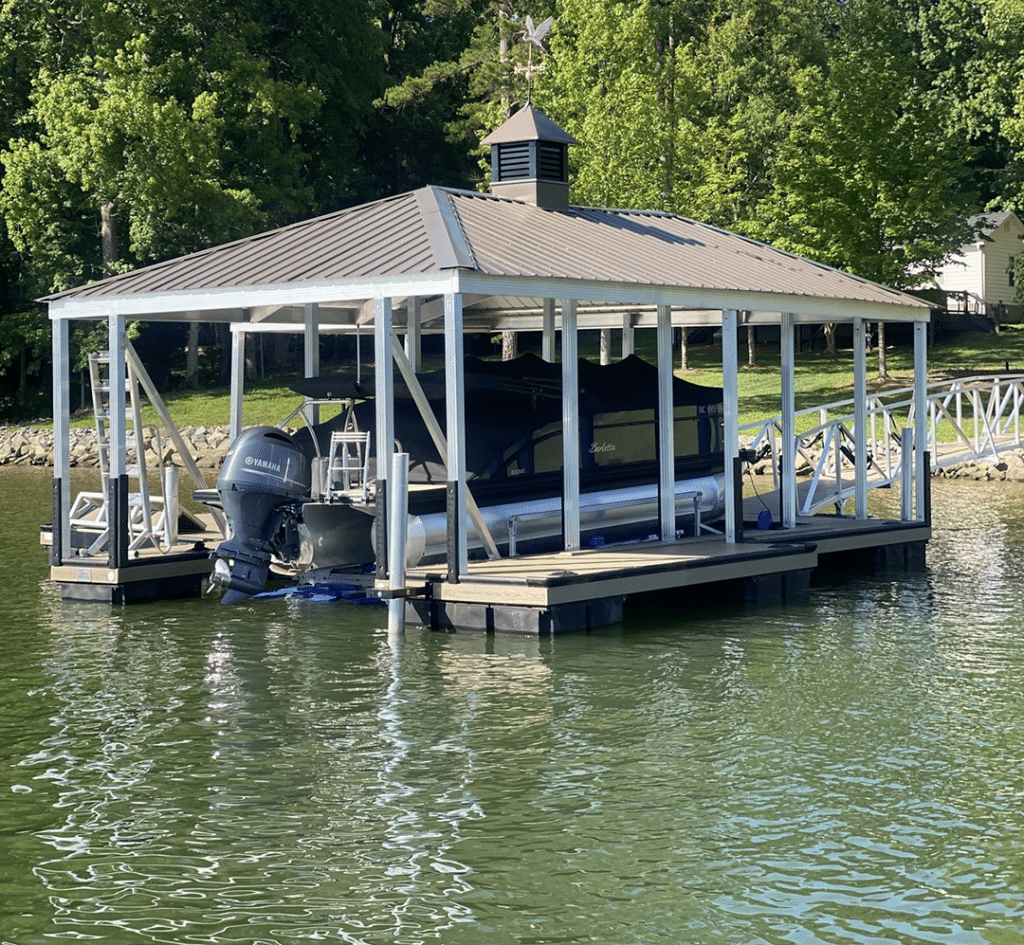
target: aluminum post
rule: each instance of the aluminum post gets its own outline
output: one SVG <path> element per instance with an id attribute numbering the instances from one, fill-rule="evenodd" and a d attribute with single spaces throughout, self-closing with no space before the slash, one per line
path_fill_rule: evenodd
<path id="1" fill-rule="evenodd" d="M 405 355 L 415 373 L 422 372 L 422 355 L 421 332 L 422 328 L 421 299 L 417 295 L 407 300 L 407 321 L 404 345 Z"/>
<path id="2" fill-rule="evenodd" d="M 304 330 L 303 334 L 304 348 L 304 377 L 309 378 L 318 377 L 320 373 L 319 344 L 319 309 L 317 303 L 306 303 L 304 307 Z M 319 423 L 319 407 L 315 405 L 309 407 L 307 418 L 310 423 L 315 424 Z"/>
<path id="3" fill-rule="evenodd" d="M 390 482 L 388 518 L 390 534 L 388 558 L 390 563 L 389 588 L 393 591 L 404 590 L 406 579 L 405 559 L 408 523 L 408 485 L 409 453 L 394 453 L 392 457 Z M 399 634 L 405 630 L 405 597 L 393 597 L 388 600 L 388 631 Z"/>
<path id="4" fill-rule="evenodd" d="M 735 460 L 738 456 L 739 441 L 738 372 L 738 310 L 723 310 L 722 315 L 723 406 L 724 413 L 723 422 L 724 472 L 725 484 L 725 543 L 736 543 L 738 531 L 743 524 L 737 520 L 735 496 L 740 484 L 737 480 Z"/>
<path id="5" fill-rule="evenodd" d="M 382 579 L 388 572 L 390 563 L 387 559 L 388 537 L 387 513 L 391 503 L 388 485 L 391 457 L 394 452 L 394 395 L 392 345 L 392 304 L 390 298 L 377 297 L 374 301 L 374 339 L 376 444 L 377 531 L 377 578 Z"/>
<path id="6" fill-rule="evenodd" d="M 128 503 L 126 415 L 127 403 L 126 394 L 127 372 L 124 319 L 115 313 L 108 316 L 108 326 L 109 442 L 108 477 L 107 490 L 108 558 L 109 568 L 114 569 L 127 565 L 129 541 Z"/>
<path id="7" fill-rule="evenodd" d="M 70 514 L 70 378 L 69 323 L 67 319 L 56 319 L 52 324 L 53 397 L 54 447 L 53 483 L 53 526 L 51 552 L 51 564 L 58 566 L 71 557 Z"/>
<path id="8" fill-rule="evenodd" d="M 868 443 L 867 414 L 866 358 L 867 334 L 865 321 L 861 318 L 855 318 L 853 324 L 854 372 L 854 429 L 855 435 L 854 452 L 855 474 L 855 516 L 859 521 L 868 518 L 867 497 L 867 447 Z"/>
<path id="9" fill-rule="evenodd" d="M 781 366 L 781 404 L 782 408 L 781 423 L 781 467 L 779 479 L 781 488 L 781 515 L 783 528 L 796 527 L 797 507 L 795 396 L 795 345 L 793 313 L 783 312 L 781 316 L 780 328 Z"/>
<path id="10" fill-rule="evenodd" d="M 543 300 L 542 343 L 542 359 L 552 364 L 555 359 L 556 342 L 555 319 L 555 300 L 546 298 Z"/>
<path id="11" fill-rule="evenodd" d="M 634 353 L 634 330 L 632 317 L 629 313 L 623 314 L 622 325 L 621 356 L 623 360 Z"/>
<path id="12" fill-rule="evenodd" d="M 245 364 L 244 355 L 246 335 L 244 324 L 233 325 L 231 327 L 231 361 L 229 434 L 232 442 L 241 432 L 243 428 L 243 405 Z"/>
<path id="13" fill-rule="evenodd" d="M 927 322 L 919 321 L 914 323 L 914 396 L 915 414 L 914 451 L 915 475 L 915 520 L 921 522 L 926 520 L 926 506 L 925 487 L 926 479 L 930 474 L 926 458 L 928 454 L 927 443 L 928 414 L 927 393 Z"/>
<path id="14" fill-rule="evenodd" d="M 563 526 L 564 548 L 567 552 L 580 549 L 580 436 L 577 319 L 576 301 L 567 299 L 561 301 L 562 319 L 561 348 L 562 370 L 563 458 Z"/>
<path id="15" fill-rule="evenodd" d="M 675 539 L 675 467 L 673 369 L 671 307 L 667 305 L 659 305 L 657 313 L 658 405 L 657 418 L 659 485 L 659 516 L 661 541 L 671 541 Z"/>
<path id="16" fill-rule="evenodd" d="M 457 582 L 468 569 L 468 537 L 466 491 L 465 369 L 463 331 L 463 302 L 461 293 L 446 293 L 444 300 L 445 359 L 448 487 L 449 491 L 448 542 L 449 546 L 448 577 L 449 582 Z"/>

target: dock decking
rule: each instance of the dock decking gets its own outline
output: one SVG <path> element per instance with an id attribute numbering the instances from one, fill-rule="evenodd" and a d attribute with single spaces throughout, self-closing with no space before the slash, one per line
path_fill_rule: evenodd
<path id="1" fill-rule="evenodd" d="M 798 520 L 797 528 L 744 532 L 744 541 L 728 545 L 721 536 L 709 535 L 669 543 L 643 542 L 568 552 L 474 561 L 457 584 L 447 582 L 442 568 L 419 567 L 407 573 L 407 584 L 419 594 L 408 599 L 407 614 L 410 620 L 437 630 L 471 629 L 541 634 L 592 628 L 620 621 L 624 599 L 636 595 L 721 584 L 723 595 L 746 599 L 778 598 L 806 592 L 812 572 L 824 565 L 855 559 L 881 569 L 912 567 L 924 562 L 924 548 L 931 535 L 930 525 L 873 519 L 863 520 L 820 515 Z"/>

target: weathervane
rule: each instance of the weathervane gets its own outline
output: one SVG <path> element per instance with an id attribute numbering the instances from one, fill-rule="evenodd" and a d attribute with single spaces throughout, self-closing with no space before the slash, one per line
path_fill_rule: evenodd
<path id="1" fill-rule="evenodd" d="M 532 61 L 532 51 L 534 47 L 547 54 L 543 41 L 553 25 L 555 17 L 551 16 L 536 26 L 531 16 L 527 15 L 525 19 L 526 30 L 521 34 L 528 48 L 528 60 L 524 70 L 527 79 L 528 87 L 527 101 L 531 99 L 533 81 L 536 73 L 543 71 L 544 65 L 540 61 L 535 67 Z"/>

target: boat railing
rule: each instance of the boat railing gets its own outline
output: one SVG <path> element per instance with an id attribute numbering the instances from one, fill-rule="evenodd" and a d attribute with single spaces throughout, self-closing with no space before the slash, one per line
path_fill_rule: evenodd
<path id="1" fill-rule="evenodd" d="M 532 512 L 518 513 L 508 516 L 506 523 L 509 547 L 508 557 L 517 557 L 518 526 L 521 522 L 552 517 L 552 512 L 549 508 Z M 694 521 L 694 537 L 700 536 L 702 528 L 700 503 L 704 496 L 703 490 L 675 493 L 677 514 L 680 501 L 687 500 L 691 501 Z M 581 514 L 631 507 L 637 504 L 636 497 L 617 501 L 586 504 L 581 504 Z"/>

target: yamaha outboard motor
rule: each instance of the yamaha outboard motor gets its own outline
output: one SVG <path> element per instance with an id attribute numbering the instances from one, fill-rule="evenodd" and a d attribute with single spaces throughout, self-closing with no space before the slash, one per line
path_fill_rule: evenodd
<path id="1" fill-rule="evenodd" d="M 311 465 L 308 457 L 288 434 L 274 427 L 258 426 L 243 431 L 230 447 L 218 479 L 217 490 L 229 527 L 228 536 L 213 553 L 216 560 L 211 582 L 228 586 L 221 603 L 230 604 L 261 591 L 265 586 L 272 554 L 285 558 L 297 556 L 299 517 L 302 503 L 309 499 L 311 484 Z"/>

